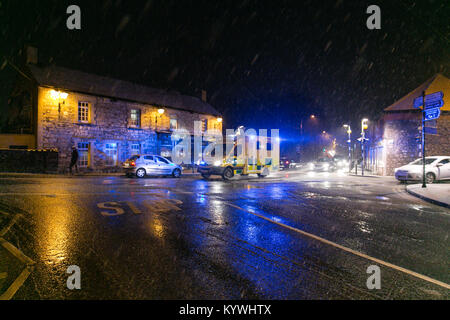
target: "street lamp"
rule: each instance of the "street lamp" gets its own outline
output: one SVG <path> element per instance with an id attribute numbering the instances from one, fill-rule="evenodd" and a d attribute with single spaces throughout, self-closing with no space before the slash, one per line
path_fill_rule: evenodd
<path id="1" fill-rule="evenodd" d="M 223 120 L 221 117 L 219 117 L 215 120 L 217 120 L 217 122 L 221 123 Z"/>
<path id="2" fill-rule="evenodd" d="M 365 130 L 369 129 L 368 128 L 368 123 L 367 125 L 368 120 L 367 118 L 363 118 L 361 122 L 361 147 L 362 159 L 361 168 L 362 172 L 362 176 L 364 176 L 364 172 L 365 156 L 364 144 L 366 139 L 365 136 Z"/>
<path id="3" fill-rule="evenodd" d="M 348 139 L 347 141 L 348 145 L 348 149 L 349 173 L 351 172 L 351 164 L 352 160 L 351 149 L 351 129 L 350 125 L 344 124 L 343 127 L 347 129 Z"/>
<path id="4" fill-rule="evenodd" d="M 156 111 L 158 112 L 160 117 L 162 116 L 162 114 L 166 111 L 162 108 L 160 108 Z M 158 116 L 156 114 L 155 116 L 155 132 L 157 129 L 157 120 Z"/>
<path id="5" fill-rule="evenodd" d="M 68 93 L 60 91 L 56 91 L 52 89 L 50 92 L 50 94 L 51 98 L 58 101 L 58 118 L 61 119 L 61 101 L 60 101 L 62 98 L 62 104 L 65 104 L 65 100 L 68 96 Z"/>

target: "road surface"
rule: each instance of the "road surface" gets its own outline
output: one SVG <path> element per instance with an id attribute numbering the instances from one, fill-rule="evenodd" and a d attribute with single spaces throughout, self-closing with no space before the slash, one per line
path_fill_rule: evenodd
<path id="1" fill-rule="evenodd" d="M 8 261 L 0 261 L 0 295 L 6 291 L 28 264 L 29 273 L 13 287 L 12 299 L 449 299 L 450 265 L 449 235 L 450 225 L 450 210 L 427 203 L 406 193 L 405 186 L 397 183 L 392 177 L 364 178 L 335 173 L 310 175 L 300 172 L 282 172 L 265 179 L 250 176 L 227 182 L 217 179 L 206 181 L 199 177 L 130 179 L 123 177 L 85 177 L 16 175 L 0 177 L 0 236 L 33 262 L 17 261 L 9 254 Z M 81 273 L 81 289 L 68 290 L 67 285 L 67 267 L 77 265 Z M 380 268 L 380 289 L 368 289 L 368 268 L 373 265 Z"/>

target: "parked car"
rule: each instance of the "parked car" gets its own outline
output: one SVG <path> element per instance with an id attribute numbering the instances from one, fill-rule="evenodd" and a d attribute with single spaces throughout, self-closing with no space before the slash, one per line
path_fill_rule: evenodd
<path id="1" fill-rule="evenodd" d="M 176 178 L 180 177 L 182 173 L 182 167 L 161 156 L 147 154 L 149 155 L 135 155 L 130 158 L 123 163 L 123 168 L 125 172 L 128 177 L 135 176 L 139 178 L 143 178 L 147 175 L 171 175 Z"/>
<path id="2" fill-rule="evenodd" d="M 320 158 L 314 162 L 309 163 L 307 168 L 311 171 L 315 171 L 320 172 L 320 171 L 325 172 L 331 172 L 336 170 L 336 163 L 331 158 L 323 157 L 324 158 Z"/>
<path id="3" fill-rule="evenodd" d="M 427 183 L 432 183 L 437 180 L 446 180 L 450 179 L 450 156 L 431 156 L 425 158 L 425 175 Z M 417 180 L 422 180 L 423 170 L 423 166 L 422 157 L 404 166 L 395 169 L 395 178 L 400 181 Z"/>

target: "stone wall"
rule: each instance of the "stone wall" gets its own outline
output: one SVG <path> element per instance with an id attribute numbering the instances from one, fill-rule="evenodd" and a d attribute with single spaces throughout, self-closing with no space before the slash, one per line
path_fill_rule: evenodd
<path id="1" fill-rule="evenodd" d="M 405 165 L 421 156 L 421 147 L 420 142 L 415 138 L 421 135 L 418 128 L 421 127 L 421 114 L 417 113 L 413 115 L 394 117 L 389 120 L 385 120 L 384 129 L 384 146 L 386 154 L 386 166 L 385 175 L 393 175 L 395 168 Z M 444 110 L 437 122 L 438 135 L 431 135 L 427 134 L 425 142 L 426 156 L 441 155 L 450 155 L 450 112 Z"/>
<path id="2" fill-rule="evenodd" d="M 437 155 L 443 155 L 447 156 L 450 155 L 450 111 L 441 111 L 441 116 L 437 120 L 437 135 L 427 135 L 426 138 L 425 148 L 426 148 L 426 156 Z"/>
<path id="3" fill-rule="evenodd" d="M 221 125 L 214 116 L 198 114 L 192 112 L 174 109 L 167 107 L 153 106 L 70 92 L 64 100 L 60 98 L 54 98 L 51 93 L 51 89 L 39 87 L 38 93 L 37 138 L 38 148 L 57 148 L 59 152 L 59 171 L 63 172 L 68 170 L 71 154 L 71 147 L 81 142 L 86 142 L 90 144 L 89 159 L 89 167 L 82 170 L 113 171 L 120 169 L 120 163 L 127 159 L 132 153 L 131 147 L 133 143 L 140 144 L 140 153 L 157 153 L 156 131 L 169 131 L 170 119 L 177 119 L 179 128 L 184 128 L 193 134 L 194 121 L 208 119 L 208 128 L 217 128 L 222 131 Z M 79 123 L 78 118 L 78 101 L 89 102 L 89 118 L 87 123 Z M 107 155 L 105 150 L 106 144 L 116 144 L 118 155 L 116 165 L 106 165 Z M 141 125 L 137 128 L 130 126 L 130 109 L 139 109 L 141 116 Z M 157 112 L 160 107 L 165 110 L 162 115 Z"/>

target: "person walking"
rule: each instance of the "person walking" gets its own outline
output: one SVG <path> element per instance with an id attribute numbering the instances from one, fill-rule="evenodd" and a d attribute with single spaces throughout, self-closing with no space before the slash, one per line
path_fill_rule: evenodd
<path id="1" fill-rule="evenodd" d="M 78 168 L 77 162 L 78 160 L 79 155 L 76 146 L 72 146 L 71 160 L 70 165 L 70 174 L 74 174 L 72 172 L 72 167 L 75 166 L 76 172 L 77 173 L 79 173 Z"/>

